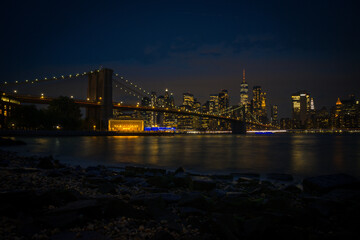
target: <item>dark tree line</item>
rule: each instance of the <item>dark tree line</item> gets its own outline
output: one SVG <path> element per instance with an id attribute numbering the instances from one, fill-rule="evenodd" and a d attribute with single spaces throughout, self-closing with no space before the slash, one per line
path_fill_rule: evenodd
<path id="1" fill-rule="evenodd" d="M 47 108 L 43 109 L 39 109 L 33 105 L 21 105 L 16 107 L 12 112 L 10 119 L 8 123 L 8 127 L 19 129 L 33 129 L 31 130 L 40 129 L 46 129 L 48 130 L 55 129 L 74 130 L 81 129 L 83 125 L 83 121 L 81 118 L 81 112 L 79 106 L 70 98 L 61 96 L 51 102 Z"/>

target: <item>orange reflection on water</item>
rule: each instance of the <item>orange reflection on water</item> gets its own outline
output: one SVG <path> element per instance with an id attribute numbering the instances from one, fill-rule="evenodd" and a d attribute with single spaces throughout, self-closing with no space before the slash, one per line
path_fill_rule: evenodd
<path id="1" fill-rule="evenodd" d="M 292 156 L 291 163 L 291 167 L 294 172 L 305 173 L 310 172 L 314 166 L 312 161 L 315 159 L 314 151 L 312 151 L 311 146 L 313 146 L 317 143 L 315 139 L 305 135 L 294 135 L 291 139 L 291 158 Z"/>

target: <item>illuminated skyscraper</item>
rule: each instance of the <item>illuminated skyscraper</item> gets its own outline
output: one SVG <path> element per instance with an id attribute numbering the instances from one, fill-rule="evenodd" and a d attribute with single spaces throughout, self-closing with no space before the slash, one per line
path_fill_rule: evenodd
<path id="1" fill-rule="evenodd" d="M 190 106 L 192 109 L 194 102 L 194 95 L 190 93 L 183 93 L 183 105 L 186 106 Z"/>
<path id="2" fill-rule="evenodd" d="M 156 126 L 157 124 L 157 113 L 155 112 L 151 112 L 150 126 Z M 157 107 L 157 97 L 156 92 L 151 92 L 151 107 Z"/>
<path id="3" fill-rule="evenodd" d="M 241 87 L 240 90 L 240 105 L 245 106 L 247 106 L 248 102 L 248 85 L 246 81 L 245 80 L 245 69 L 243 69 L 243 80 L 240 86 Z"/>
<path id="4" fill-rule="evenodd" d="M 255 86 L 254 85 L 253 90 L 252 110 L 254 116 L 260 121 L 264 123 L 268 122 L 267 121 L 266 100 L 266 92 L 263 92 L 260 86 Z"/>
<path id="5" fill-rule="evenodd" d="M 222 112 L 227 111 L 225 110 L 229 108 L 229 96 L 228 91 L 224 89 L 225 90 L 222 90 L 219 94 L 219 111 Z"/>
<path id="6" fill-rule="evenodd" d="M 209 113 L 218 113 L 219 111 L 219 96 L 216 94 L 212 94 L 210 95 L 209 106 Z"/>
<path id="7" fill-rule="evenodd" d="M 292 95 L 292 109 L 294 125 L 294 128 L 303 128 L 305 125 L 310 116 L 310 112 L 313 108 L 314 110 L 314 105 L 311 105 L 311 100 L 310 96 L 307 92 L 303 91 L 300 91 Z"/>
<path id="8" fill-rule="evenodd" d="M 271 108 L 271 122 L 273 125 L 277 125 L 278 123 L 278 107 L 277 105 L 273 105 Z"/>

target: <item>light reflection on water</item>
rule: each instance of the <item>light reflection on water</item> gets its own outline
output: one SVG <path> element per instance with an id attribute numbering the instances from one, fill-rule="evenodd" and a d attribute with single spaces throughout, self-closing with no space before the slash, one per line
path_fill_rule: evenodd
<path id="1" fill-rule="evenodd" d="M 220 173 L 231 172 L 248 172 L 267 173 L 271 172 L 288 173 L 300 176 L 309 176 L 342 172 L 360 176 L 360 135 L 288 135 L 284 134 L 274 135 L 249 135 L 244 136 L 236 135 L 186 135 L 164 136 L 122 136 L 100 137 L 80 137 L 20 138 L 29 144 L 25 146 L 12 147 L 12 149 L 30 154 L 50 154 L 64 162 L 74 164 L 79 164 L 84 166 L 101 164 L 106 165 L 114 165 L 133 164 L 174 169 L 181 166 L 193 171 L 202 172 L 216 172 Z"/>

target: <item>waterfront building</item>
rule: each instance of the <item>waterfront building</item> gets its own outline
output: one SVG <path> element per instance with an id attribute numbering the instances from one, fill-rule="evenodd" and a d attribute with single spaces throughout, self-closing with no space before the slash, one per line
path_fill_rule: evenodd
<path id="1" fill-rule="evenodd" d="M 178 115 L 177 118 L 178 129 L 181 130 L 193 130 L 193 116 L 189 115 Z M 179 107 L 181 111 L 192 111 L 192 107 L 189 105 L 182 105 Z"/>
<path id="2" fill-rule="evenodd" d="M 243 69 L 243 78 L 242 82 L 240 86 L 240 106 L 244 106 L 244 107 L 248 106 L 249 99 L 248 94 L 248 84 L 245 79 L 245 69 Z"/>
<path id="3" fill-rule="evenodd" d="M 144 121 L 140 119 L 129 119 L 123 118 L 125 119 L 110 119 L 109 122 L 108 127 L 109 125 L 109 131 L 124 132 L 143 132 L 144 130 Z"/>
<path id="4" fill-rule="evenodd" d="M 330 114 L 326 107 L 323 107 L 323 108 L 317 111 L 316 110 L 315 119 L 315 128 L 320 129 L 329 129 L 330 127 Z"/>
<path id="5" fill-rule="evenodd" d="M 280 128 L 285 130 L 292 129 L 293 127 L 293 123 L 292 119 L 288 118 L 281 118 L 280 121 Z"/>
<path id="6" fill-rule="evenodd" d="M 14 126 L 8 126 L 8 123 L 11 116 L 13 112 L 18 105 L 20 105 L 20 102 L 14 98 L 9 96 L 6 96 L 5 93 L 0 92 L 1 95 L 0 100 L 0 129 L 5 128 L 11 128 Z"/>
<path id="7" fill-rule="evenodd" d="M 341 101 L 339 97 L 338 99 L 334 108 L 333 107 L 332 116 L 332 124 L 334 128 L 338 128 L 340 129 L 347 128 L 345 129 L 354 128 L 360 128 L 360 107 L 359 100 L 356 99 L 354 95 L 350 95 L 348 99 L 344 99 L 342 100 Z"/>

